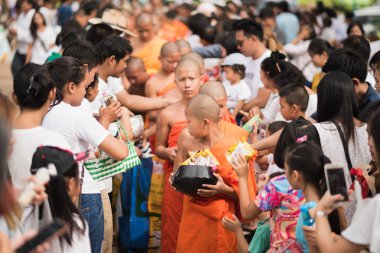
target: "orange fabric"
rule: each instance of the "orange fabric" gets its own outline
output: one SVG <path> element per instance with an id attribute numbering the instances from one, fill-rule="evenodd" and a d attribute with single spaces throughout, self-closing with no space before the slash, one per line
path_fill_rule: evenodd
<path id="1" fill-rule="evenodd" d="M 164 88 L 157 92 L 157 96 L 163 96 L 173 89 L 176 88 L 176 84 L 173 82 L 171 82 L 171 83 L 165 86 Z"/>
<path id="2" fill-rule="evenodd" d="M 147 73 L 151 74 L 152 73 L 156 73 L 159 69 L 161 65 L 159 60 L 160 52 L 161 48 L 165 42 L 167 41 L 163 39 L 158 37 L 155 37 L 155 38 L 148 42 L 144 44 L 142 48 L 138 49 L 132 53 L 132 56 L 135 57 L 141 58 L 143 61 L 147 70 Z"/>
<path id="3" fill-rule="evenodd" d="M 231 213 L 238 214 L 238 201 L 224 195 L 217 195 L 211 198 L 193 198 L 184 194 L 183 201 L 183 213 L 179 231 L 177 249 L 177 253 L 203 253 L 216 252 L 220 253 L 227 252 L 237 252 L 237 242 L 234 233 L 224 228 L 221 222 L 222 217 Z M 210 149 L 220 164 L 217 169 L 217 173 L 221 176 L 226 184 L 233 188 L 237 195 L 239 195 L 238 180 L 237 176 L 233 169 L 225 157 L 225 153 L 236 141 L 236 137 L 226 136 Z M 256 188 L 253 173 L 249 175 L 249 192 L 252 199 L 255 197 Z"/>
<path id="4" fill-rule="evenodd" d="M 161 252 L 170 253 L 176 251 L 176 248 L 179 230 L 179 226 L 181 219 L 182 214 L 182 210 L 183 194 L 172 189 L 172 188 L 169 184 L 169 178 L 173 168 L 173 164 L 167 161 L 164 167 L 165 182 L 164 189 L 164 193 L 162 209 L 161 222 L 162 233 L 161 244 Z M 178 138 L 183 129 L 187 127 L 187 121 L 180 121 L 173 124 L 170 131 L 168 139 L 168 147 L 177 147 Z"/>
<path id="5" fill-rule="evenodd" d="M 169 41 L 175 42 L 176 40 L 183 39 L 188 35 L 189 29 L 185 24 L 178 20 L 171 20 L 173 21 L 166 22 L 162 24 L 160 31 L 160 37 Z"/>
<path id="6" fill-rule="evenodd" d="M 234 124 L 227 121 L 222 120 L 221 122 L 220 120 L 220 128 L 223 133 L 227 136 L 233 137 L 237 140 L 241 140 L 244 136 L 246 140 L 247 139 L 249 135 L 249 132 L 248 132 L 242 128 Z"/>
<path id="7" fill-rule="evenodd" d="M 222 120 L 236 125 L 237 123 L 235 119 L 232 115 L 227 109 L 226 112 L 223 116 Z"/>
<path id="8" fill-rule="evenodd" d="M 179 20 L 175 19 L 173 22 L 174 25 L 177 29 L 177 39 L 183 39 L 187 36 L 189 32 L 189 28 L 184 23 Z"/>

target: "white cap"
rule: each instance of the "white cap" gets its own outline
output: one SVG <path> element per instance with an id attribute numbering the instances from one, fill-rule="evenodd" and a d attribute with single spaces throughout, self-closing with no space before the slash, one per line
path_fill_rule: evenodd
<path id="1" fill-rule="evenodd" d="M 231 66 L 236 64 L 238 65 L 242 65 L 246 66 L 248 62 L 247 57 L 240 53 L 235 53 L 228 55 L 223 61 L 221 65 L 222 66 Z"/>
<path id="2" fill-rule="evenodd" d="M 216 11 L 216 7 L 212 3 L 206 2 L 202 2 L 202 3 L 198 5 L 197 9 L 192 13 L 193 15 L 199 13 L 201 13 L 208 17 L 211 17 L 213 12 L 214 14 Z"/>

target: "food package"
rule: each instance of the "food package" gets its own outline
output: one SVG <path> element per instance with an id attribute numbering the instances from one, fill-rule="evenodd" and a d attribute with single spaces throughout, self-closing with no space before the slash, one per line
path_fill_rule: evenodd
<path id="1" fill-rule="evenodd" d="M 250 133 L 252 132 L 254 128 L 254 124 L 257 124 L 258 126 L 262 123 L 262 119 L 257 115 L 255 115 L 255 116 L 251 118 L 248 122 L 244 124 L 242 128 L 248 132 Z"/>
<path id="2" fill-rule="evenodd" d="M 216 171 L 216 169 L 219 164 L 219 163 L 209 149 L 203 149 L 205 150 L 201 150 L 194 152 L 189 152 L 190 158 L 189 158 L 180 165 L 200 165 L 204 166 L 211 167 L 213 171 Z"/>
<path id="3" fill-rule="evenodd" d="M 244 156 L 247 161 L 247 162 L 251 159 L 256 159 L 257 155 L 257 151 L 255 150 L 243 139 L 243 140 L 238 142 L 231 146 L 225 154 L 228 161 L 231 164 L 233 160 L 236 160 L 239 156 L 241 154 Z"/>

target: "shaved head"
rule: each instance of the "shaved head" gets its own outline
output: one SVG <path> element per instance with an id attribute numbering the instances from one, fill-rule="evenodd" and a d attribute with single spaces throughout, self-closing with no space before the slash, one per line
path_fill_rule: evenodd
<path id="1" fill-rule="evenodd" d="M 145 70 L 145 67 L 144 63 L 141 58 L 135 57 L 130 57 L 127 62 L 127 69 L 134 69 Z"/>
<path id="2" fill-rule="evenodd" d="M 166 57 L 170 55 L 171 54 L 176 53 L 180 54 L 180 50 L 178 46 L 175 42 L 167 42 L 161 47 L 160 56 L 162 57 Z"/>
<path id="3" fill-rule="evenodd" d="M 185 40 L 178 40 L 174 43 L 176 43 L 180 50 L 182 56 L 190 52 L 192 52 L 192 50 L 189 42 Z"/>
<path id="4" fill-rule="evenodd" d="M 186 114 L 190 113 L 189 114 L 193 116 L 199 120 L 209 119 L 211 121 L 215 123 L 219 122 L 220 109 L 218 104 L 217 103 L 213 98 L 209 96 L 204 94 L 200 94 L 193 98 L 189 101 L 186 107 Z"/>
<path id="5" fill-rule="evenodd" d="M 215 81 L 208 81 L 210 82 L 205 83 L 200 87 L 199 94 L 205 94 L 212 97 L 212 98 L 217 99 L 223 98 L 227 98 L 227 94 L 225 89 L 223 85 L 219 82 Z"/>
<path id="6" fill-rule="evenodd" d="M 182 58 L 178 64 L 175 70 L 176 75 L 181 70 L 186 68 L 189 69 L 195 69 L 199 75 L 200 77 L 202 73 L 200 66 L 198 62 L 191 59 L 186 59 Z"/>
<path id="7" fill-rule="evenodd" d="M 182 57 L 183 60 L 190 59 L 198 63 L 201 69 L 202 74 L 204 74 L 205 71 L 204 62 L 203 58 L 198 54 L 194 52 L 189 52 L 191 53 L 188 53 L 183 56 Z"/>
<path id="8" fill-rule="evenodd" d="M 154 23 L 153 19 L 154 20 L 152 15 L 147 13 L 142 13 L 136 17 L 136 26 L 140 26 L 145 24 L 149 24 L 151 25 L 155 24 Z"/>

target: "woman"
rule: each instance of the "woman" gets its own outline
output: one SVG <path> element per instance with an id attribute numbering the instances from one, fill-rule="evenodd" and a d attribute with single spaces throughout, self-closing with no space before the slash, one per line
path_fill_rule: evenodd
<path id="1" fill-rule="evenodd" d="M 351 78 L 343 72 L 339 71 L 331 71 L 323 77 L 317 89 L 318 96 L 317 119 L 318 123 L 314 124 L 318 132 L 320 139 L 322 149 L 324 154 L 329 156 L 333 163 L 342 164 L 347 171 L 347 178 L 348 182 L 352 182 L 349 171 L 352 168 L 357 168 L 362 166 L 371 162 L 371 156 L 367 142 L 368 137 L 367 130 L 367 125 L 360 122 L 357 118 L 358 115 L 357 102 L 355 95 L 354 86 Z M 352 205 L 344 210 L 348 223 L 350 223 L 354 211 Z M 347 143 L 348 154 L 345 156 L 345 147 L 344 142 Z M 353 164 L 349 165 L 350 161 Z M 342 131 L 342 138 L 340 133 Z"/>
<path id="2" fill-rule="evenodd" d="M 370 252 L 380 252 L 380 234 L 377 232 L 380 225 L 379 213 L 380 203 L 380 195 L 378 194 L 371 199 L 366 200 L 363 204 L 359 204 L 355 214 L 355 218 L 347 229 L 342 232 L 342 236 L 333 238 L 330 227 L 325 216 L 333 210 L 339 200 L 343 200 L 343 196 L 339 195 L 334 195 L 332 196 L 327 192 L 316 207 L 316 214 L 315 218 L 317 226 L 317 241 L 320 252 L 334 252 L 338 253 L 342 252 L 349 253 L 359 252 L 369 247 Z M 369 137 L 368 142 L 372 154 L 378 167 L 380 163 L 380 110 L 377 110 L 373 116 L 369 124 Z"/>
<path id="3" fill-rule="evenodd" d="M 51 48 L 53 48 L 55 44 L 56 34 L 54 30 L 51 26 L 47 26 L 44 16 L 37 10 L 34 14 L 30 27 L 30 32 L 34 41 L 28 45 L 28 49 L 26 57 L 26 63 L 30 63 L 29 62 L 43 65 L 49 56 L 49 52 Z"/>

